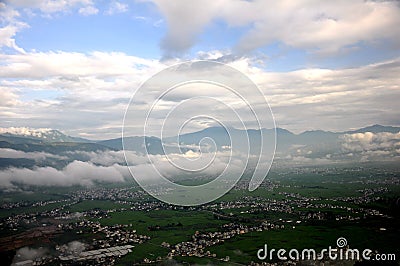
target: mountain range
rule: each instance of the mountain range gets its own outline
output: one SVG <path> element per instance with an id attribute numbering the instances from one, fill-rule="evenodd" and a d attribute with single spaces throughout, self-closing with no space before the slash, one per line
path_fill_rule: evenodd
<path id="1" fill-rule="evenodd" d="M 0 128 L 0 149 L 8 149 L 26 152 L 43 152 L 51 154 L 64 155 L 72 160 L 77 158 L 70 158 L 73 152 L 93 152 L 109 150 L 114 151 L 122 150 L 124 145 L 125 149 L 133 151 L 139 154 L 145 154 L 146 150 L 150 154 L 161 154 L 165 152 L 160 138 L 149 136 L 136 136 L 124 137 L 124 144 L 121 138 L 98 141 L 69 136 L 56 129 Z M 276 128 L 277 146 L 276 158 L 293 158 L 293 156 L 308 158 L 322 158 L 339 156 L 343 157 L 344 137 L 347 134 L 365 133 L 374 134 L 386 132 L 394 134 L 400 132 L 400 127 L 374 125 L 350 131 L 334 132 L 320 130 L 306 131 L 299 134 L 295 134 L 285 129 Z M 227 134 L 227 130 L 221 127 L 211 127 L 198 131 L 164 139 L 164 146 L 168 148 L 168 153 L 186 152 L 191 149 L 197 151 L 199 144 L 203 144 L 205 138 L 213 139 L 219 151 L 231 145 L 230 137 L 239 139 L 247 133 L 249 137 L 251 153 L 258 153 L 260 145 L 260 131 L 268 137 L 272 137 L 275 130 L 271 129 L 253 130 L 255 129 L 243 130 L 230 128 L 231 137 Z M 0 167 L 27 165 L 33 164 L 20 158 L 9 158 L 0 151 Z M 248 142 L 238 141 L 240 150 L 246 150 Z M 52 158 L 52 163 L 56 164 L 57 159 Z M 398 148 L 393 147 L 396 153 Z M 178 141 L 181 147 L 177 145 Z"/>

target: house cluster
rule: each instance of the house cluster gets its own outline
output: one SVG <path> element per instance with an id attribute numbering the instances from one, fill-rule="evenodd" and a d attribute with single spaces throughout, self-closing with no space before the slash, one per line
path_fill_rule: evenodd
<path id="1" fill-rule="evenodd" d="M 85 265 L 111 265 L 115 262 L 115 258 L 119 258 L 131 252 L 134 246 L 130 245 L 124 245 L 120 246 L 115 246 L 107 248 L 96 249 L 87 251 L 83 251 L 76 254 L 68 254 L 70 255 L 65 254 L 59 255 L 58 259 L 62 265 L 65 264 L 80 265 L 78 264 Z"/>
<path id="2" fill-rule="evenodd" d="M 117 245 L 136 244 L 140 244 L 150 239 L 150 237 L 145 235 L 137 234 L 135 230 L 130 230 L 132 225 L 123 225 L 117 224 L 110 226 L 103 226 L 97 221 L 93 221 L 84 219 L 76 222 L 65 224 L 60 224 L 59 226 L 62 230 L 67 231 L 75 232 L 79 234 L 83 234 L 90 233 L 94 235 L 91 246 L 98 248 L 106 248 L 111 247 Z M 96 237 L 96 235 L 101 235 L 101 237 Z"/>
<path id="3" fill-rule="evenodd" d="M 109 188 L 95 187 L 97 188 L 84 189 L 76 191 L 70 196 L 74 200 L 108 200 L 121 203 L 129 203 L 133 200 L 142 200 L 146 198 L 147 194 L 142 190 L 136 187 L 114 188 Z"/>
<path id="4" fill-rule="evenodd" d="M 278 229 L 283 229 L 285 225 L 272 223 L 265 221 L 260 224 L 255 226 L 249 226 L 237 223 L 232 223 L 224 224 L 221 231 L 213 232 L 204 232 L 204 233 L 197 231 L 195 233 L 192 237 L 191 241 L 182 242 L 175 245 L 170 245 L 167 243 L 163 243 L 164 247 L 170 248 L 170 251 L 167 257 L 171 258 L 175 256 L 186 256 L 207 257 L 216 258 L 217 255 L 205 249 L 208 247 L 219 244 L 236 236 L 256 231 L 260 232 L 265 230 Z M 230 259 L 225 257 L 220 260 L 223 260 Z"/>

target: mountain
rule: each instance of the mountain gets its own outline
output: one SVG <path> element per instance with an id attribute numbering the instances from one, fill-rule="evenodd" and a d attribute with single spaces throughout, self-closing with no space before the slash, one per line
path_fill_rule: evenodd
<path id="1" fill-rule="evenodd" d="M 2 141 L 14 144 L 38 144 L 43 143 L 43 141 L 39 139 L 34 139 L 23 137 L 16 136 L 10 135 L 0 135 L 0 141 Z"/>
<path id="2" fill-rule="evenodd" d="M 274 129 L 263 129 L 259 130 L 251 129 L 245 130 L 229 128 L 230 135 L 228 135 L 228 130 L 222 127 L 210 127 L 199 131 L 166 138 L 163 146 L 160 139 L 156 137 L 130 136 L 124 139 L 125 148 L 142 154 L 146 153 L 145 144 L 149 154 L 164 154 L 164 148 L 168 149 L 168 152 L 179 152 L 178 142 L 181 146 L 181 151 L 185 152 L 189 150 L 194 150 L 198 149 L 199 144 L 212 146 L 214 141 L 218 150 L 222 150 L 227 147 L 231 146 L 231 140 L 236 143 L 236 148 L 243 150 L 247 150 L 247 141 L 244 141 L 248 133 L 251 152 L 258 152 L 261 144 L 261 131 L 267 140 L 273 137 Z M 80 150 L 89 151 L 109 149 L 116 150 L 123 150 L 122 138 L 118 138 L 100 141 L 93 141 L 69 136 L 57 130 L 51 129 L 9 128 L 8 129 L 0 128 L 0 148 L 5 148 L 7 143 L 12 144 L 13 148 L 25 151 L 43 151 L 52 153 L 63 152 L 70 150 Z M 341 135 L 346 134 L 373 132 L 371 133 L 388 132 L 395 133 L 400 132 L 400 127 L 385 126 L 379 125 L 370 126 L 351 131 L 339 132 L 333 132 L 320 130 L 306 131 L 299 134 L 295 134 L 285 129 L 280 128 L 276 128 L 277 148 L 277 152 L 286 152 L 299 147 L 307 148 L 318 153 L 322 151 L 325 153 L 335 152 L 341 145 Z"/>
<path id="3" fill-rule="evenodd" d="M 267 141 L 272 139 L 276 130 L 277 146 L 275 160 L 285 162 L 309 161 L 315 159 L 352 160 L 365 159 L 365 154 L 358 143 L 353 143 L 345 143 L 344 134 L 349 134 L 370 132 L 374 133 L 385 132 L 395 133 L 400 132 L 400 127 L 373 125 L 352 131 L 334 132 L 318 130 L 308 131 L 299 134 L 295 134 L 285 129 L 280 128 L 255 130 L 255 129 L 244 130 L 229 128 L 230 136 L 227 129 L 220 127 L 212 127 L 178 136 L 166 138 L 163 144 L 158 137 L 129 136 L 124 138 L 124 145 L 125 149 L 141 154 L 150 154 L 157 155 L 167 153 L 185 153 L 190 150 L 198 151 L 200 145 L 202 150 L 213 152 L 215 148 L 220 151 L 229 150 L 234 142 L 233 151 L 247 152 L 249 150 L 251 154 L 259 154 L 261 145 L 261 132 Z M 10 129 L 0 129 L 0 150 L 4 149 L 2 155 L 0 151 L 0 168 L 17 167 L 25 167 L 29 168 L 41 166 L 49 166 L 60 168 L 75 160 L 86 161 L 90 159 L 90 154 L 111 150 L 116 151 L 123 149 L 122 137 L 97 142 L 69 136 L 57 130 L 49 129 L 42 129 L 12 128 Z M 396 139 L 388 139 L 382 147 L 383 151 L 391 154 L 392 158 L 398 158 L 399 155 L 394 148 Z M 13 157 L 13 150 L 28 153 L 26 158 Z M 379 156 L 379 149 L 376 153 L 365 153 L 369 156 Z M 374 147 L 378 147 L 380 143 L 374 143 Z M 36 160 L 35 158 L 45 157 L 45 159 Z M 250 138 L 247 143 L 247 134 Z M 349 145 L 353 145 L 348 151 Z M 381 159 L 382 157 L 372 157 Z"/>
<path id="4" fill-rule="evenodd" d="M 134 136 L 132 137 L 124 137 L 124 143 L 122 142 L 122 138 L 111 139 L 97 142 L 98 144 L 114 149 L 119 150 L 123 150 L 123 143 L 126 150 L 135 151 L 141 154 L 146 154 L 145 144 L 147 146 L 147 150 L 149 154 L 163 154 L 163 148 L 160 139 L 155 137 L 146 137 Z"/>
<path id="5" fill-rule="evenodd" d="M 0 141 L 0 148 L 3 148 L 23 151 L 26 152 L 44 152 L 54 154 L 62 154 L 66 152 L 79 151 L 85 151 L 89 152 L 96 151 L 101 151 L 110 150 L 110 148 L 96 143 L 76 143 L 72 142 L 44 143 L 35 144 L 29 143 L 21 143 L 17 144 L 4 141 Z M 114 150 L 116 149 L 111 149 Z"/>
<path id="6" fill-rule="evenodd" d="M 313 158 L 339 158 L 343 159 L 343 146 L 344 140 L 342 135 L 347 134 L 371 132 L 373 133 L 388 132 L 395 133 L 400 132 L 400 127 L 383 126 L 379 125 L 374 125 L 352 131 L 340 132 L 335 132 L 319 130 L 306 131 L 299 134 L 294 134 L 286 129 L 276 128 L 276 150 L 277 158 L 287 158 L 300 157 L 312 159 Z M 206 138 L 210 138 L 215 141 L 218 150 L 223 150 L 223 147 L 231 146 L 231 138 L 236 142 L 236 149 L 243 151 L 247 151 L 247 143 L 246 139 L 248 133 L 249 139 L 250 154 L 258 154 L 261 146 L 261 131 L 266 140 L 273 138 L 274 129 L 266 129 L 258 130 L 250 129 L 246 131 L 232 128 L 229 129 L 231 135 L 228 135 L 227 130 L 221 127 L 211 127 L 200 131 L 184 134 L 167 139 L 167 141 L 178 142 L 182 145 L 188 145 L 197 146 L 205 143 L 200 141 Z"/>
<path id="7" fill-rule="evenodd" d="M 93 141 L 85 139 L 76 137 L 72 137 L 65 134 L 57 130 L 45 128 L 34 129 L 30 128 L 22 127 L 18 128 L 13 127 L 9 128 L 0 128 L 0 140 L 6 141 L 12 143 L 42 143 L 65 142 L 69 142 L 88 143 Z"/>
<path id="8" fill-rule="evenodd" d="M 229 146 L 230 144 L 228 132 L 225 128 L 221 127 L 210 127 L 199 131 L 180 135 L 181 136 L 177 136 L 166 138 L 166 142 L 178 143 L 186 145 L 198 144 L 202 139 L 207 138 L 212 138 L 218 146 Z M 237 134 L 242 131 L 237 129 L 231 128 L 232 134 Z"/>
<path id="9" fill-rule="evenodd" d="M 343 132 L 348 134 L 359 133 L 364 133 L 369 132 L 376 133 L 385 132 L 396 133 L 400 132 L 400 127 L 386 126 L 384 126 L 377 124 L 370 126 L 355 130 L 351 131 L 349 131 Z"/>
<path id="10" fill-rule="evenodd" d="M 295 136 L 296 142 L 300 144 L 309 145 L 329 145 L 327 146 L 333 145 L 337 145 L 338 139 L 339 141 L 339 136 L 343 134 L 328 131 L 318 130 L 313 130 L 311 131 L 306 131 Z"/>

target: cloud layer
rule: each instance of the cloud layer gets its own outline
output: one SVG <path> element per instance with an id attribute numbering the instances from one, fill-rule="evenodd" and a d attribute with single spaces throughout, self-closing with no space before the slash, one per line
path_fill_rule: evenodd
<path id="1" fill-rule="evenodd" d="M 214 178 L 226 171 L 231 175 L 238 175 L 253 168 L 256 159 L 255 155 L 248 155 L 243 151 L 236 150 L 231 153 L 230 148 L 226 147 L 221 151 L 213 152 L 189 150 L 180 154 L 172 153 L 166 155 L 148 155 L 138 154 L 133 151 L 114 151 L 110 150 L 96 151 L 69 151 L 58 155 L 42 152 L 26 152 L 10 149 L 0 149 L 1 158 L 22 158 L 33 159 L 43 165 L 52 164 L 56 161 L 67 163 L 65 167 L 57 168 L 50 166 L 34 167 L 30 169 L 12 167 L 0 171 L 0 190 L 10 191 L 31 186 L 92 186 L 99 182 L 114 183 L 124 182 L 132 177 L 131 172 L 136 178 L 148 180 L 150 184 L 160 174 L 164 177 L 173 181 L 181 179 L 205 179 Z M 287 149 L 280 149 L 276 155 L 274 166 L 313 165 L 338 163 L 376 161 L 385 161 L 400 162 L 400 132 L 396 133 L 383 132 L 379 133 L 365 132 L 367 133 L 342 134 L 330 139 L 330 143 L 296 144 L 289 145 Z M 126 167 L 125 156 L 126 156 L 130 170 Z"/>
<path id="2" fill-rule="evenodd" d="M 71 186 L 75 185 L 88 186 L 92 186 L 97 182 L 124 182 L 124 178 L 119 169 L 121 168 L 117 166 L 103 167 L 105 166 L 97 166 L 91 163 L 78 161 L 74 161 L 61 170 L 50 167 L 40 167 L 32 169 L 22 168 L 10 168 L 0 172 L 0 187 L 4 190 L 14 190 L 21 186 Z"/>
<path id="3" fill-rule="evenodd" d="M 306 1 L 246 1 L 242 0 L 194 1 L 163 1 L 153 0 L 154 4 L 165 18 L 168 25 L 168 31 L 161 43 L 166 55 L 175 55 L 189 50 L 198 43 L 207 27 L 222 24 L 224 29 L 240 29 L 232 44 L 223 51 L 195 51 L 193 57 L 225 62 L 249 76 L 261 89 L 272 108 L 278 126 L 297 132 L 313 129 L 322 129 L 339 131 L 378 123 L 383 124 L 400 125 L 399 114 L 396 101 L 400 96 L 400 61 L 398 57 L 352 68 L 339 67 L 323 68 L 311 65 L 304 65 L 293 71 L 271 71 L 259 62 L 269 64 L 261 57 L 250 57 L 248 52 L 270 45 L 287 46 L 313 55 L 318 54 L 336 55 L 364 47 L 379 47 L 383 55 L 387 49 L 398 50 L 400 37 L 399 3 L 395 1 L 335 1 L 335 3 Z M 116 51 L 88 51 L 83 52 L 30 50 L 25 51 L 15 38 L 23 30 L 30 30 L 26 17 L 45 17 L 50 20 L 63 15 L 111 15 L 130 11 L 130 4 L 112 0 L 100 8 L 99 2 L 89 0 L 57 1 L 36 0 L 24 1 L 0 2 L 0 127 L 10 126 L 60 129 L 71 135 L 95 139 L 115 138 L 120 136 L 124 113 L 130 98 L 141 83 L 168 65 L 181 61 L 163 61 L 135 56 Z M 200 90 L 208 93 L 207 88 L 190 88 L 176 94 L 163 103 L 163 108 L 173 107 Z M 198 114 L 198 110 L 213 110 L 208 106 L 199 104 L 187 107 L 185 115 Z M 235 105 L 238 99 L 220 92 L 217 99 Z M 187 130 L 199 130 L 209 125 L 206 121 L 199 121 Z M 219 115 L 233 121 L 225 110 L 218 110 Z M 155 117 L 162 117 L 162 110 L 156 110 Z M 241 127 L 233 123 L 229 126 Z"/>
<path id="4" fill-rule="evenodd" d="M 11 149 L 5 148 L 0 148 L 0 157 L 5 158 L 11 158 L 16 159 L 20 158 L 33 159 L 36 161 L 43 161 L 49 158 L 52 158 L 60 160 L 67 159 L 67 157 L 48 153 L 44 152 L 26 152 L 18 150 Z"/>
<path id="5" fill-rule="evenodd" d="M 366 1 L 358 0 L 349 2 L 344 0 L 332 2 L 328 1 L 317 2 L 304 0 L 298 1 L 270 1 L 258 0 L 254 1 L 236 0 L 227 0 L 187 1 L 183 0 L 174 1 L 152 0 L 165 17 L 168 25 L 168 33 L 161 42 L 161 46 L 167 55 L 172 55 L 182 53 L 194 46 L 203 30 L 211 24 L 221 21 L 234 28 L 247 28 L 237 43 L 236 48 L 237 52 L 243 53 L 278 42 L 293 48 L 300 48 L 323 54 L 336 54 L 344 50 L 353 49 L 365 42 L 369 43 L 384 40 L 380 45 L 384 45 L 387 40 L 399 46 L 400 32 L 397 26 L 400 22 L 400 7 L 396 1 Z M 197 10 L 192 13 L 188 10 Z"/>
<path id="6" fill-rule="evenodd" d="M 55 128 L 60 129 L 71 135 L 97 139 L 101 138 L 106 139 L 120 136 L 123 115 L 130 98 L 139 84 L 165 66 L 155 60 L 150 60 L 119 53 L 94 52 L 90 54 L 58 52 L 9 55 L 0 54 L 0 59 L 3 63 L 0 67 L 0 114 L 2 127 L 21 126 Z M 297 132 L 311 129 L 342 130 L 377 123 L 399 125 L 397 102 L 392 99 L 400 98 L 400 58 L 360 67 L 345 69 L 331 69 L 309 68 L 286 72 L 271 72 L 255 66 L 251 59 L 241 58 L 229 64 L 250 77 L 259 87 L 265 95 L 272 108 L 278 126 Z M 190 91 L 181 90 L 166 102 L 166 107 L 172 107 L 192 96 Z M 224 93 L 215 96 L 225 103 L 236 104 L 236 98 Z M 185 111 L 185 115 L 197 114 L 199 110 L 206 110 L 205 106 L 195 105 Z M 224 117 L 228 114 L 221 110 L 220 115 Z M 191 130 L 202 129 L 198 127 Z"/>
<path id="7" fill-rule="evenodd" d="M 389 160 L 400 160 L 400 132 L 396 133 L 387 133 L 389 132 L 375 133 L 368 132 L 364 133 L 346 134 L 342 136 L 343 141 L 344 141 L 342 145 L 345 151 L 348 151 L 351 157 L 355 156 L 360 158 L 362 161 L 377 160 Z"/>

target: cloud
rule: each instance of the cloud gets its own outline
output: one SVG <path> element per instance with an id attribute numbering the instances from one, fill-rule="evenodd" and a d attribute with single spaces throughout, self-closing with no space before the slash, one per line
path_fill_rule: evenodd
<path id="1" fill-rule="evenodd" d="M 232 175 L 241 174 L 246 167 L 247 158 L 247 154 L 241 153 L 235 153 L 231 154 L 229 150 L 224 152 L 208 153 L 204 153 L 198 156 L 192 156 L 192 153 L 177 154 L 173 153 L 167 156 L 163 155 L 156 155 L 142 156 L 141 160 L 145 159 L 147 161 L 136 164 L 135 162 L 137 158 L 128 154 L 127 159 L 130 165 L 130 169 L 133 175 L 138 179 L 150 181 L 161 175 L 166 178 L 175 181 L 179 180 L 183 176 L 186 178 L 196 178 L 215 177 L 224 174 L 229 173 Z"/>
<path id="2" fill-rule="evenodd" d="M 123 13 L 127 12 L 129 8 L 127 4 L 124 4 L 120 2 L 116 1 L 112 1 L 108 9 L 105 13 L 105 14 L 109 15 L 120 14 L 118 13 Z"/>
<path id="3" fill-rule="evenodd" d="M 396 147 L 400 147 L 400 133 L 393 133 L 387 132 L 377 133 L 368 132 L 364 133 L 345 134 L 342 136 L 343 142 L 344 140 L 343 147 L 347 150 L 360 152 L 364 151 L 379 150 L 392 150 L 396 148 Z"/>
<path id="4" fill-rule="evenodd" d="M 66 159 L 68 157 L 48 153 L 44 152 L 26 152 L 18 150 L 11 149 L 5 148 L 0 148 L 0 154 L 2 158 L 14 158 L 12 159 L 20 158 L 33 159 L 36 161 L 43 161 L 49 158 L 53 158 L 61 160 Z"/>
<path id="5" fill-rule="evenodd" d="M 19 21 L 20 13 L 2 2 L 0 2 L 0 48 L 5 47 L 11 48 L 20 53 L 25 53 L 24 49 L 20 47 L 16 44 L 15 37 L 18 31 L 29 26 L 26 23 Z"/>
<path id="6" fill-rule="evenodd" d="M 168 57 L 178 55 L 187 50 L 195 44 L 197 40 L 197 36 L 201 33 L 205 26 L 210 23 L 213 18 L 217 13 L 218 9 L 220 6 L 221 1 L 208 1 L 200 3 L 189 1 L 181 1 L 173 3 L 168 1 L 154 1 L 160 11 L 165 17 L 166 22 L 168 26 L 168 32 L 161 42 L 161 47 L 165 52 Z M 194 12 L 189 12 L 189 10 L 197 10 Z"/>
<path id="7" fill-rule="evenodd" d="M 1 95 L 0 100 L 0 110 L 3 106 L 3 108 L 15 106 L 17 103 L 18 105 L 18 96 L 13 90 L 6 87 L 4 87 L 0 86 Z"/>
<path id="8" fill-rule="evenodd" d="M 26 8 L 37 9 L 44 13 L 64 12 L 70 9 L 74 8 L 78 6 L 93 6 L 93 0 L 67 0 L 69 1 L 61 0 L 19 0 L 6 0 L 6 4 L 15 8 Z"/>
<path id="9" fill-rule="evenodd" d="M 72 130 L 67 133 L 77 135 L 74 131 L 77 127 L 81 127 L 83 121 L 89 122 L 84 126 L 90 129 L 77 133 L 86 133 L 85 137 L 94 135 L 97 139 L 100 131 L 104 133 L 103 138 L 115 137 L 116 133 L 120 136 L 123 113 L 132 94 L 144 79 L 160 69 L 163 65 L 155 60 L 145 59 L 120 53 L 93 52 L 89 54 L 60 52 L 50 52 L 46 53 L 29 53 L 22 56 L 0 54 L 0 89 L 1 101 L 8 101 L 0 110 L 0 116 L 6 121 L 16 118 L 17 120 L 22 119 L 20 123 L 14 119 L 11 126 L 48 127 Z M 94 132 L 89 128 L 95 128 L 104 129 Z M 50 95 L 49 99 L 43 96 Z M 37 122 L 44 125 L 38 126 Z M 54 112 L 48 111 L 54 108 Z M 2 124 L 1 126 L 10 126 Z"/>
<path id="10" fill-rule="evenodd" d="M 240 66 L 258 85 L 263 91 L 273 110 L 278 126 L 298 132 L 307 129 L 322 129 L 336 131 L 345 130 L 355 127 L 362 127 L 369 124 L 377 123 L 398 125 L 400 121 L 396 118 L 397 110 L 395 103 L 392 99 L 400 96 L 399 78 L 397 74 L 400 70 L 399 58 L 387 61 L 355 68 L 341 69 L 324 69 L 312 68 L 280 73 L 263 71 L 245 66 Z"/>
<path id="11" fill-rule="evenodd" d="M 90 6 L 83 7 L 79 9 L 78 13 L 85 16 L 94 15 L 98 13 L 99 11 L 96 7 L 89 5 Z"/>
<path id="12" fill-rule="evenodd" d="M 67 244 L 60 247 L 63 251 L 64 249 L 67 254 L 68 254 L 77 256 L 85 250 L 87 246 L 88 245 L 84 243 L 79 241 L 72 241 Z"/>
<path id="13" fill-rule="evenodd" d="M 91 151 L 93 152 L 79 151 L 69 152 L 68 155 L 72 157 L 73 157 L 77 155 L 82 156 L 82 158 L 93 163 L 97 165 L 107 166 L 111 166 L 117 164 L 125 165 L 125 161 L 124 152 L 122 151 L 115 151 L 107 150 L 105 151 L 95 151 L 97 152 Z"/>
<path id="14" fill-rule="evenodd" d="M 13 259 L 12 265 L 19 265 L 18 262 L 20 262 L 30 260 L 34 261 L 34 260 L 42 257 L 48 254 L 49 252 L 50 251 L 46 248 L 42 248 L 44 247 L 36 248 L 24 247 L 17 250 L 15 255 Z"/>
<path id="15" fill-rule="evenodd" d="M 342 146 L 344 150 L 350 153 L 352 157 L 359 156 L 362 161 L 367 161 L 379 159 L 382 160 L 394 159 L 395 160 L 400 160 L 400 132 L 396 133 L 391 133 L 387 132 L 377 133 L 367 132 L 363 133 L 345 134 L 341 137 L 343 141 Z"/>
<path id="16" fill-rule="evenodd" d="M 87 186 L 91 186 L 98 182 L 106 182 L 110 183 L 117 182 L 124 182 L 124 177 L 118 169 L 121 168 L 112 166 L 108 167 L 101 166 L 97 166 L 91 163 L 78 161 L 73 161 L 61 170 L 50 167 L 39 167 L 34 169 L 18 168 L 10 168 L 0 172 L 0 188 L 3 190 L 13 190 L 20 186 L 71 186 L 76 185 Z"/>
<path id="17" fill-rule="evenodd" d="M 0 22 L 3 23 L 7 23 L 12 21 L 16 18 L 20 16 L 20 13 L 14 9 L 9 7 L 6 3 L 2 2 L 0 2 Z"/>
<path id="18" fill-rule="evenodd" d="M 132 151 L 112 151 L 103 151 L 91 152 L 81 151 L 69 152 L 63 155 L 69 158 L 63 158 L 57 155 L 49 154 L 42 152 L 25 152 L 8 149 L 1 149 L 0 153 L 3 157 L 14 158 L 31 158 L 37 160 L 43 160 L 50 157 L 60 157 L 60 159 L 70 160 L 75 157 L 79 157 L 81 159 L 70 162 L 67 166 L 60 170 L 50 167 L 37 167 L 33 169 L 21 168 L 10 168 L 0 171 L 0 190 L 10 191 L 29 186 L 71 186 L 75 185 L 86 186 L 92 186 L 98 182 L 105 182 L 109 183 L 118 182 L 123 182 L 131 177 L 128 167 L 125 164 L 125 155 L 127 156 L 129 165 L 132 173 L 140 178 L 151 180 L 157 176 L 155 169 L 164 176 L 171 179 L 184 175 L 188 175 L 192 178 L 212 176 L 213 177 L 223 173 L 226 169 L 231 173 L 241 173 L 247 160 L 247 154 L 234 152 L 232 155 L 229 150 L 215 153 L 205 153 L 201 154 L 190 152 L 179 154 L 157 155 L 139 155 Z"/>
<path id="19" fill-rule="evenodd" d="M 335 161 L 331 159 L 326 157 L 324 158 L 311 158 L 300 155 L 288 155 L 284 160 L 280 160 L 279 163 L 280 166 L 284 165 L 288 166 L 299 165 L 313 165 L 328 164 L 335 163 Z"/>
<path id="20" fill-rule="evenodd" d="M 231 152 L 229 147 L 221 151 L 211 152 L 186 151 L 180 154 L 176 153 L 170 153 L 166 155 L 140 155 L 133 151 L 78 151 L 67 152 L 61 156 L 42 152 L 26 152 L 9 149 L 0 149 L 1 157 L 12 158 L 28 158 L 41 161 L 51 158 L 73 161 L 61 170 L 50 167 L 37 167 L 32 169 L 22 168 L 10 168 L 0 171 L 0 190 L 11 191 L 28 186 L 71 186 L 75 185 L 92 186 L 98 182 L 123 182 L 132 177 L 125 162 L 125 155 L 132 174 L 137 178 L 151 182 L 160 174 L 166 178 L 175 181 L 182 177 L 189 178 L 213 178 L 229 170 L 229 175 L 241 174 L 244 169 L 254 164 L 256 156 L 237 151 Z M 276 166 L 289 165 L 307 165 L 326 164 L 351 161 L 374 161 L 393 160 L 398 161 L 400 157 L 400 133 L 374 133 L 368 132 L 364 133 L 344 134 L 340 136 L 341 147 L 336 144 L 334 148 L 324 151 L 319 150 L 320 146 L 316 147 L 307 145 L 292 145 L 289 150 L 277 154 Z"/>
<path id="21" fill-rule="evenodd" d="M 21 53 L 25 53 L 25 50 L 17 45 L 15 40 L 15 36 L 18 31 L 23 28 L 27 27 L 27 24 L 23 23 L 13 23 L 15 24 L 10 24 L 1 28 L 0 29 L 0 48 L 5 47 L 12 48 L 18 52 Z"/>
<path id="22" fill-rule="evenodd" d="M 130 56 L 120 52 L 100 52 L 96 51 L 88 54 L 73 52 L 60 52 L 40 52 L 36 53 L 34 52 L 24 55 L 20 55 L 0 54 L 0 59 L 3 63 L 0 67 L 0 77 L 15 78 L 37 79 L 36 82 L 39 82 L 39 79 L 61 76 L 67 81 L 74 81 L 83 82 L 78 78 L 92 76 L 103 78 L 113 77 L 117 78 L 118 76 L 143 74 L 144 70 L 149 67 L 160 65 L 157 61 L 145 59 L 134 56 Z"/>
<path id="23" fill-rule="evenodd" d="M 26 127 L 12 127 L 8 128 L 0 128 L 0 134 L 8 134 L 6 133 L 24 136 L 41 137 L 43 133 L 44 134 L 48 134 L 53 129 L 47 128 L 39 128 L 35 129 Z"/>
<path id="24" fill-rule="evenodd" d="M 0 89 L 0 100 L 3 104 L 0 108 L 1 126 L 5 127 L 14 126 L 49 127 L 61 129 L 70 134 L 90 138 L 114 138 L 120 136 L 123 115 L 130 98 L 135 90 L 141 83 L 166 66 L 157 60 L 145 59 L 120 53 L 92 52 L 87 54 L 81 53 L 61 52 L 33 53 L 26 54 L 0 55 Z M 236 59 L 228 64 L 250 77 L 261 89 L 272 107 L 278 126 L 297 132 L 310 129 L 343 130 L 375 123 L 399 125 L 397 104 L 392 100 L 400 97 L 400 80 L 398 74 L 400 70 L 400 58 L 354 68 L 338 69 L 307 68 L 288 72 L 272 72 L 256 66 L 250 58 L 242 57 Z M 207 93 L 203 90 L 180 90 L 169 97 L 164 107 L 172 106 L 187 98 L 202 92 Z M 234 95 L 223 93 L 219 90 L 211 89 L 211 93 L 226 103 L 237 103 Z M 201 110 L 205 111 L 210 109 L 199 104 L 186 107 L 184 115 L 196 114 Z M 226 120 L 232 120 L 224 110 L 219 110 L 218 114 Z M 157 110 L 155 116 L 160 117 L 165 110 Z M 201 130 L 204 125 L 198 125 L 191 130 Z M 140 99 L 146 103 L 153 98 Z M 241 127 L 239 123 L 230 126 Z M 12 121 L 11 125 L 3 121 Z"/>
<path id="25" fill-rule="evenodd" d="M 208 26 L 216 21 L 224 21 L 228 27 L 245 28 L 245 32 L 237 42 L 236 47 L 236 52 L 243 53 L 278 42 L 290 47 L 304 49 L 308 51 L 323 54 L 336 54 L 342 50 L 350 49 L 358 46 L 362 43 L 372 43 L 381 40 L 383 45 L 389 40 L 399 46 L 400 31 L 396 25 L 400 24 L 399 5 L 394 1 L 337 1 L 333 2 L 325 1 L 317 3 L 305 0 L 292 2 L 284 1 L 270 1 L 258 0 L 254 1 L 236 0 L 203 1 L 199 2 L 182 0 L 174 1 L 153 0 L 157 7 L 164 16 L 168 25 L 168 32 L 161 43 L 161 47 L 167 56 L 173 56 L 185 52 L 196 44 L 199 36 Z"/>

